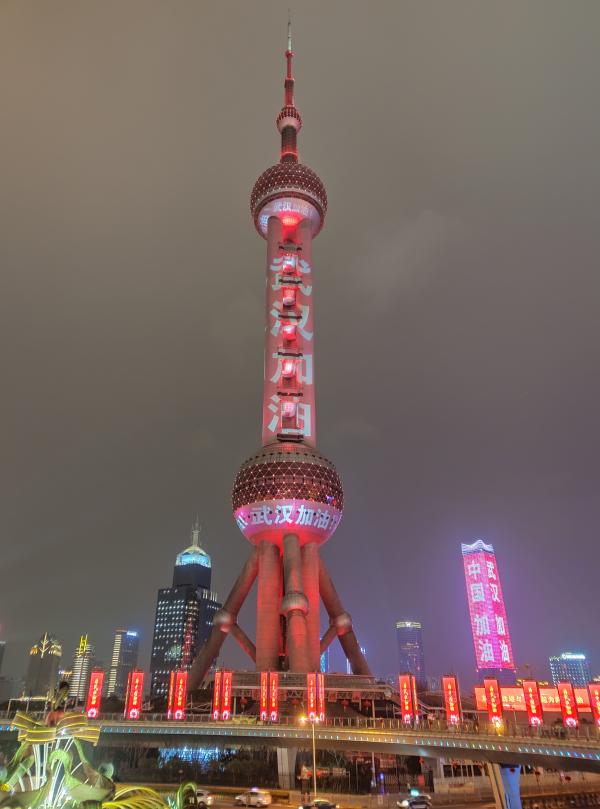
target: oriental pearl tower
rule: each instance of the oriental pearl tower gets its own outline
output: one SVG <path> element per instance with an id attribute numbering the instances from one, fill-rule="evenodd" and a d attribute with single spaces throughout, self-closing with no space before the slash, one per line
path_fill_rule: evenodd
<path id="1" fill-rule="evenodd" d="M 266 286 L 264 380 L 262 420 L 262 447 L 241 465 L 232 492 L 233 513 L 238 526 L 253 548 L 222 609 L 214 616 L 212 633 L 194 662 L 189 677 L 189 687 L 196 689 L 217 657 L 227 634 L 231 634 L 253 661 L 257 671 L 318 672 L 321 655 L 337 636 L 354 674 L 371 674 L 354 633 L 351 618 L 344 609 L 318 550 L 334 532 L 343 511 L 343 488 L 335 466 L 316 448 L 316 416 L 315 412 L 312 242 L 323 227 L 327 206 L 326 189 L 317 174 L 298 159 L 297 137 L 303 122 L 294 100 L 293 57 L 291 27 L 288 23 L 284 104 L 275 122 L 281 137 L 280 161 L 263 172 L 255 183 L 249 200 L 255 229 L 266 242 Z M 257 579 L 256 644 L 238 624 L 238 613 Z M 320 608 L 321 598 L 329 617 L 329 625 L 321 637 Z"/>

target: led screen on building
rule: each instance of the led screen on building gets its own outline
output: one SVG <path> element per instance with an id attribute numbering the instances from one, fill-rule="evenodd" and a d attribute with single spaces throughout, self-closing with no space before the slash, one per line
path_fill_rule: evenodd
<path id="1" fill-rule="evenodd" d="M 563 720 L 563 724 L 567 727 L 575 728 L 579 726 L 578 712 L 574 690 L 572 684 L 568 682 L 558 682 L 557 688 L 559 699 Z"/>
<path id="2" fill-rule="evenodd" d="M 478 670 L 495 669 L 507 669 L 514 670 L 515 666 L 513 656 L 507 618 L 497 564 L 493 547 L 479 540 L 471 545 L 461 544 L 472 633 Z"/>
<path id="3" fill-rule="evenodd" d="M 226 721 L 230 719 L 232 706 L 232 671 L 224 671 L 222 679 L 221 715 L 221 719 Z"/>
<path id="4" fill-rule="evenodd" d="M 543 725 L 543 714 L 541 700 L 538 685 L 536 681 L 528 680 L 524 680 L 522 685 L 525 703 L 528 716 L 529 725 L 533 727 Z"/>
<path id="5" fill-rule="evenodd" d="M 89 718 L 95 718 L 99 715 L 104 675 L 104 671 L 92 671 L 90 678 L 85 710 L 86 714 Z"/>
<path id="6" fill-rule="evenodd" d="M 502 724 L 503 712 L 502 702 L 499 685 L 495 678 L 484 679 L 484 688 L 488 715 L 490 722 L 496 725 Z"/>
<path id="7" fill-rule="evenodd" d="M 213 691 L 213 695 L 212 716 L 214 720 L 219 720 L 221 713 L 221 695 L 222 675 L 222 671 L 217 671 L 214 676 Z"/>
<path id="8" fill-rule="evenodd" d="M 187 691 L 187 682 L 188 672 L 185 670 L 180 670 L 175 673 L 174 689 L 173 696 L 172 715 L 175 720 L 182 720 L 185 718 Z"/>
<path id="9" fill-rule="evenodd" d="M 324 673 L 317 673 L 318 697 L 318 717 L 320 721 L 324 721 L 325 717 L 326 709 L 326 699 L 324 679 Z"/>
<path id="10" fill-rule="evenodd" d="M 175 689 L 175 671 L 171 671 L 169 677 L 169 684 L 167 706 L 167 718 L 171 720 L 173 713 L 173 705 Z"/>
<path id="11" fill-rule="evenodd" d="M 600 683 L 589 683 L 588 689 L 589 691 L 590 705 L 596 727 L 600 727 Z"/>
<path id="12" fill-rule="evenodd" d="M 260 686 L 259 715 L 261 721 L 267 721 L 268 716 L 269 696 L 269 672 L 261 672 L 260 679 Z"/>
<path id="13" fill-rule="evenodd" d="M 413 675 L 407 673 L 399 676 L 399 688 L 401 715 L 403 723 L 412 724 L 416 716 L 416 690 L 415 679 Z"/>
<path id="14" fill-rule="evenodd" d="M 278 672 L 270 672 L 269 677 L 269 717 L 271 721 L 276 722 L 278 719 L 279 684 L 279 677 Z"/>
<path id="15" fill-rule="evenodd" d="M 317 716 L 317 681 L 316 674 L 311 672 L 307 674 L 307 703 L 308 717 L 310 721 L 314 721 Z"/>

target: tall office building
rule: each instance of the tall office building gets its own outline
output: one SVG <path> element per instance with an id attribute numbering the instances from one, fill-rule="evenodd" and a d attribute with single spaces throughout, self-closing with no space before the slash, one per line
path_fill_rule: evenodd
<path id="1" fill-rule="evenodd" d="M 62 648 L 53 634 L 45 633 L 35 645 L 31 648 L 25 680 L 25 687 L 24 692 L 26 696 L 46 697 L 57 685 L 59 666 L 62 654 Z"/>
<path id="2" fill-rule="evenodd" d="M 81 636 L 79 644 L 73 659 L 72 670 L 72 674 L 69 683 L 69 697 L 75 698 L 77 702 L 86 700 L 91 670 L 99 664 L 95 658 L 95 648 L 89 643 L 87 635 Z"/>
<path id="3" fill-rule="evenodd" d="M 550 657 L 549 660 L 552 680 L 554 685 L 562 681 L 566 681 L 570 682 L 575 686 L 585 687 L 591 680 L 589 665 L 586 658 L 585 654 L 569 652 L 564 652 L 557 656 Z"/>
<path id="4" fill-rule="evenodd" d="M 410 673 L 414 675 L 418 686 L 422 688 L 427 688 L 427 681 L 425 670 L 422 631 L 422 623 L 415 621 L 405 621 L 396 621 L 396 633 L 398 649 L 399 669 L 400 673 Z"/>
<path id="5" fill-rule="evenodd" d="M 192 544 L 177 555 L 173 575 L 173 585 L 158 591 L 151 660 L 151 696 L 167 696 L 170 672 L 179 669 L 189 669 L 195 657 L 209 636 L 214 615 L 222 606 L 217 599 L 217 594 L 211 590 L 211 559 L 199 543 L 200 528 L 197 519 L 192 529 Z"/>
<path id="6" fill-rule="evenodd" d="M 121 699 L 125 698 L 129 673 L 136 668 L 138 659 L 139 639 L 137 631 L 116 629 L 110 668 L 108 673 L 107 696 L 115 696 Z"/>

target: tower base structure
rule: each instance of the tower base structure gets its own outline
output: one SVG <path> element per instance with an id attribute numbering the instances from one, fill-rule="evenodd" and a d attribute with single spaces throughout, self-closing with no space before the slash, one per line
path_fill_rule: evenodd
<path id="1" fill-rule="evenodd" d="M 370 676 L 371 672 L 354 633 L 351 616 L 345 611 L 325 564 L 318 554 L 318 548 L 306 545 L 301 549 L 298 536 L 292 533 L 284 535 L 283 554 L 274 543 L 264 542 L 253 548 L 222 609 L 215 614 L 211 634 L 195 660 L 189 673 L 188 682 L 190 689 L 198 688 L 218 656 L 226 638 L 230 633 L 255 665 L 257 671 L 286 671 L 305 673 L 319 670 L 320 657 L 337 637 L 350 665 L 353 674 Z M 256 647 L 238 623 L 238 614 L 249 594 L 256 579 L 258 580 L 257 627 Z M 321 638 L 319 615 L 321 599 L 329 616 L 329 626 Z M 310 591 L 305 593 L 305 579 Z"/>

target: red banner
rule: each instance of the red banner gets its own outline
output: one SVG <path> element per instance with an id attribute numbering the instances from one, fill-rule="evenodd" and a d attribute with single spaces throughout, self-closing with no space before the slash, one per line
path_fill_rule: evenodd
<path id="1" fill-rule="evenodd" d="M 446 717 L 448 724 L 455 725 L 461 723 L 462 719 L 462 715 L 460 703 L 459 691 L 457 677 L 450 675 L 442 677 L 442 681 L 445 703 Z"/>
<path id="2" fill-rule="evenodd" d="M 214 676 L 213 691 L 213 697 L 212 716 L 213 720 L 219 720 L 221 713 L 221 695 L 222 675 L 222 671 L 217 671 Z"/>
<path id="3" fill-rule="evenodd" d="M 307 705 L 308 717 L 310 721 L 314 721 L 317 716 L 317 682 L 316 673 L 312 672 L 307 674 Z"/>
<path id="4" fill-rule="evenodd" d="M 320 722 L 324 721 L 326 709 L 325 710 L 326 700 L 324 678 L 324 673 L 317 673 L 318 695 L 318 717 Z"/>
<path id="5" fill-rule="evenodd" d="M 224 671 L 222 681 L 222 702 L 221 719 L 225 721 L 230 719 L 231 715 L 232 697 L 232 671 Z"/>
<path id="6" fill-rule="evenodd" d="M 167 718 L 170 719 L 172 718 L 173 710 L 173 706 L 175 683 L 175 672 L 171 670 L 169 677 L 169 684 L 167 706 Z"/>
<path id="7" fill-rule="evenodd" d="M 142 706 L 143 695 L 144 671 L 132 671 L 129 675 L 125 714 L 125 718 L 132 720 L 140 717 Z"/>
<path id="8" fill-rule="evenodd" d="M 565 727 L 576 728 L 579 724 L 578 713 L 573 686 L 570 682 L 558 682 L 557 687 L 561 710 L 563 719 L 563 723 Z"/>
<path id="9" fill-rule="evenodd" d="M 488 715 L 490 722 L 496 725 L 501 725 L 503 720 L 503 711 L 502 702 L 498 680 L 490 678 L 491 679 L 484 679 L 484 686 Z"/>
<path id="10" fill-rule="evenodd" d="M 269 672 L 261 672 L 260 679 L 260 711 L 259 715 L 261 721 L 267 721 L 268 715 L 269 693 Z"/>
<path id="11" fill-rule="evenodd" d="M 88 718 L 95 718 L 99 715 L 104 677 L 104 671 L 92 671 L 88 691 L 85 711 Z"/>
<path id="12" fill-rule="evenodd" d="M 185 670 L 180 670 L 175 673 L 172 712 L 174 720 L 182 720 L 185 718 L 187 691 L 187 682 L 188 672 Z"/>
<path id="13" fill-rule="evenodd" d="M 523 680 L 522 684 L 529 725 L 533 727 L 539 726 L 543 724 L 543 715 L 541 699 L 537 682 L 530 680 Z"/>
<path id="14" fill-rule="evenodd" d="M 593 682 L 588 685 L 591 709 L 593 714 L 594 722 L 597 727 L 600 727 L 600 683 Z"/>
<path id="15" fill-rule="evenodd" d="M 279 687 L 279 680 L 277 672 L 270 672 L 269 677 L 269 716 L 271 721 L 276 722 L 278 719 L 278 709 Z"/>
<path id="16" fill-rule="evenodd" d="M 415 718 L 416 711 L 415 688 L 415 679 L 413 675 L 409 674 L 404 674 L 399 676 L 399 686 L 400 702 L 402 721 L 407 724 L 411 724 Z"/>

